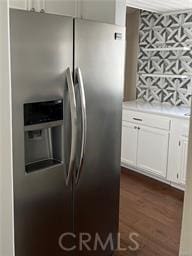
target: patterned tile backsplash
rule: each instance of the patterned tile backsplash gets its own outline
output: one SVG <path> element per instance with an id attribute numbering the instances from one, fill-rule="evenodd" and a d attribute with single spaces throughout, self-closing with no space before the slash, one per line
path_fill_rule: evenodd
<path id="1" fill-rule="evenodd" d="M 172 15 L 162 15 L 145 11 L 141 11 L 139 32 L 140 36 L 139 43 L 138 71 L 137 94 L 137 98 L 150 102 L 165 102 L 174 105 L 191 105 L 192 85 L 192 12 Z"/>

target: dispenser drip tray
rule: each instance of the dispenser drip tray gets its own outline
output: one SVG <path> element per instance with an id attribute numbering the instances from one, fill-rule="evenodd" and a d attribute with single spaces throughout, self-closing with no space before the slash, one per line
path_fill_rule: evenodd
<path id="1" fill-rule="evenodd" d="M 40 161 L 33 163 L 29 163 L 31 164 L 26 165 L 26 172 L 29 173 L 39 170 L 49 168 L 56 165 L 60 164 L 63 162 L 53 159 L 48 159 Z"/>

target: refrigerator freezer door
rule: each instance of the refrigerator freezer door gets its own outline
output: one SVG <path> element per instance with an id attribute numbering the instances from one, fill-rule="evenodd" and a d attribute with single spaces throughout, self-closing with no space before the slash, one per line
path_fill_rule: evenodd
<path id="1" fill-rule="evenodd" d="M 76 255 L 93 256 L 111 255 L 116 244 L 116 237 L 118 230 L 119 200 L 120 166 L 121 117 L 123 85 L 124 63 L 124 45 L 125 43 L 124 28 L 111 25 L 76 19 L 75 24 L 75 74 L 80 67 L 85 91 L 87 124 L 87 136 L 85 150 L 85 156 L 78 183 L 75 189 L 75 229 L 76 233 L 79 238 L 79 247 Z M 82 240 L 88 240 L 82 244 Z M 102 244 L 98 241 L 100 237 Z M 111 237 L 113 240 L 113 245 L 111 242 Z"/>
<path id="2" fill-rule="evenodd" d="M 10 29 L 11 51 L 12 91 L 13 129 L 13 157 L 14 201 L 15 239 L 15 244 L 16 256 L 36 256 L 71 255 L 70 252 L 62 251 L 63 246 L 59 246 L 59 237 L 61 238 L 61 245 L 65 245 L 65 237 L 60 237 L 65 232 L 73 232 L 73 201 L 72 188 L 66 185 L 66 174 L 62 163 L 43 170 L 39 170 L 31 173 L 26 173 L 25 166 L 24 141 L 24 120 L 23 103 L 46 101 L 64 98 L 64 88 L 66 88 L 66 70 L 69 66 L 72 70 L 73 56 L 73 19 L 68 17 L 23 11 L 15 10 L 10 10 Z M 65 127 L 65 115 L 63 127 Z M 58 147 L 55 143 L 54 147 Z"/>

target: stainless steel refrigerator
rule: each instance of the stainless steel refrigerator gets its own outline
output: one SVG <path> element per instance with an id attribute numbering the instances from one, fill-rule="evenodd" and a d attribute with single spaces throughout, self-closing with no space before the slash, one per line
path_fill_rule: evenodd
<path id="1" fill-rule="evenodd" d="M 121 118 L 124 64 L 124 28 L 117 26 L 57 15 L 16 10 L 10 9 L 10 20 L 11 76 L 12 82 L 13 146 L 14 211 L 15 233 L 15 248 L 16 256 L 55 256 L 66 255 L 107 256 L 112 255 L 117 243 L 119 204 L 120 159 Z M 98 235 L 106 246 L 95 246 L 95 240 Z M 110 236 L 113 240 L 113 246 L 107 242 Z M 87 245 L 80 245 L 82 239 L 87 241 Z"/>

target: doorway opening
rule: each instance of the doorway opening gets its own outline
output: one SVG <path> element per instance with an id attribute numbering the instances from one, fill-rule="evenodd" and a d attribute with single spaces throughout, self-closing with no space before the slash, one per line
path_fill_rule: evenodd
<path id="1" fill-rule="evenodd" d="M 121 184 L 120 225 L 121 243 L 124 247 L 128 244 L 128 255 L 165 256 L 174 256 L 179 255 L 179 249 L 181 232 L 184 196 L 187 178 L 186 179 L 188 156 L 189 133 L 191 110 L 191 73 L 192 69 L 190 56 L 192 43 L 190 36 L 187 30 L 191 28 L 192 10 L 176 11 L 167 11 L 165 6 L 161 11 L 136 8 L 132 6 L 127 6 L 126 23 L 126 59 L 122 131 L 121 167 L 122 165 Z M 117 255 L 127 255 L 125 251 L 118 250 Z"/>

